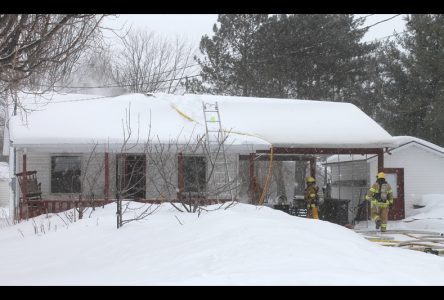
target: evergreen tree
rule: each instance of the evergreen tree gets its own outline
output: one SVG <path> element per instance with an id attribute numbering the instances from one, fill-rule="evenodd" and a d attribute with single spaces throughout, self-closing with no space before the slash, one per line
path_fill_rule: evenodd
<path id="1" fill-rule="evenodd" d="M 257 35 L 259 27 L 268 19 L 268 15 L 252 14 L 222 14 L 218 16 L 219 27 L 216 23 L 213 28 L 214 36 L 211 38 L 205 35 L 200 42 L 200 50 L 204 56 L 203 59 L 195 58 L 202 68 L 202 80 L 193 79 L 185 84 L 188 91 L 200 93 L 211 93 L 223 95 L 234 95 L 249 96 L 253 95 L 254 87 L 256 83 L 252 75 L 254 71 L 252 51 L 258 39 Z"/>
<path id="2" fill-rule="evenodd" d="M 372 43 L 366 44 L 360 42 L 367 29 L 360 29 L 364 20 L 355 20 L 353 15 L 309 14 L 302 15 L 281 15 L 273 17 L 262 29 L 266 36 L 258 48 L 262 53 L 255 56 L 268 59 L 268 63 L 261 65 L 263 69 L 258 72 L 266 78 L 261 86 L 275 94 L 269 96 L 290 97 L 302 99 L 307 99 L 341 101 L 351 101 L 362 107 L 366 106 L 364 95 L 368 79 L 375 62 L 375 57 L 372 53 L 377 45 Z M 285 90 L 274 92 L 284 85 Z M 275 80 L 280 77 L 280 81 Z M 278 87 L 274 86 L 276 82 Z"/>
<path id="3" fill-rule="evenodd" d="M 420 14 L 407 17 L 407 32 L 399 38 L 397 43 L 392 42 L 386 45 L 383 56 L 385 69 L 384 76 L 384 96 L 386 105 L 385 124 L 392 134 L 399 135 L 410 135 L 426 139 L 444 146 L 444 93 L 444 15 Z"/>
<path id="4" fill-rule="evenodd" d="M 376 60 L 373 54 L 376 44 L 366 44 L 360 42 L 367 29 L 360 29 L 364 20 L 357 20 L 351 15 L 309 14 L 297 14 L 293 15 L 219 15 L 220 26 L 214 25 L 214 37 L 203 36 L 199 47 L 204 57 L 198 61 L 202 68 L 200 80 L 189 81 L 187 87 L 189 92 L 224 94 L 235 95 L 341 101 L 353 102 L 370 114 L 373 114 L 376 99 L 369 79 L 376 65 Z"/>

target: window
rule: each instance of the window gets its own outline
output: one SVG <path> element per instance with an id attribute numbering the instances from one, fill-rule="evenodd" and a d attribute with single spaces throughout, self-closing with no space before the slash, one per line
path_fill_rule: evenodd
<path id="1" fill-rule="evenodd" d="M 389 183 L 392 189 L 393 193 L 393 198 L 398 198 L 397 187 L 397 174 L 395 173 L 387 173 L 385 174 L 387 183 Z"/>
<path id="2" fill-rule="evenodd" d="M 144 199 L 146 196 L 146 155 L 141 155 L 117 154 L 116 180 L 116 184 L 121 194 L 124 198 L 128 198 L 135 199 L 139 198 Z"/>
<path id="3" fill-rule="evenodd" d="M 184 156 L 184 192 L 204 192 L 206 184 L 206 164 L 205 157 L 195 156 Z"/>
<path id="4" fill-rule="evenodd" d="M 80 174 L 81 176 L 81 158 L 78 156 L 51 156 L 51 193 L 80 193 L 81 189 Z"/>

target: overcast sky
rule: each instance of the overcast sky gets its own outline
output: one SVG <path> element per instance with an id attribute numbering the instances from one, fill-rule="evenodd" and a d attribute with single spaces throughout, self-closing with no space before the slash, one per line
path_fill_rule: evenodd
<path id="1" fill-rule="evenodd" d="M 205 34 L 212 35 L 212 29 L 214 24 L 217 20 L 217 14 L 122 14 L 117 17 L 107 20 L 105 24 L 116 28 L 121 26 L 122 24 L 131 25 L 136 28 L 145 29 L 169 36 L 180 35 L 196 43 L 196 48 L 201 38 Z M 405 24 L 401 15 L 389 21 L 377 25 L 371 28 L 364 38 L 367 41 L 393 34 L 394 30 L 400 32 L 404 30 Z M 376 14 L 368 17 L 364 26 L 370 25 L 395 15 L 393 14 Z M 357 17 L 367 16 L 369 14 L 358 14 Z"/>

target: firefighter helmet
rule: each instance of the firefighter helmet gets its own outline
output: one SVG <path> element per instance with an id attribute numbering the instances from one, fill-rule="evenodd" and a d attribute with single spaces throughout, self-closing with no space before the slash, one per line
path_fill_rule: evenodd
<path id="1" fill-rule="evenodd" d="M 310 177 L 307 177 L 306 182 L 309 183 L 315 182 L 315 178 L 312 177 L 312 176 L 308 176 Z"/>
<path id="2" fill-rule="evenodd" d="M 377 179 L 381 179 L 381 178 L 385 179 L 385 173 L 383 172 L 379 172 L 377 175 Z"/>

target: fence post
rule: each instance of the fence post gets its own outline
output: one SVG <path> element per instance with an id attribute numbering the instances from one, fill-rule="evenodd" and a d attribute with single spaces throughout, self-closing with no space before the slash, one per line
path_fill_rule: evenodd
<path id="1" fill-rule="evenodd" d="M 184 160 L 182 152 L 181 152 L 179 153 L 178 154 L 178 191 L 179 189 L 178 196 L 178 200 L 181 201 L 183 200 L 184 184 Z"/>
<path id="2" fill-rule="evenodd" d="M 27 155 L 25 154 L 23 154 L 22 164 L 23 164 L 22 168 L 23 180 L 23 185 L 22 189 L 23 195 L 22 194 L 22 199 L 26 204 L 27 198 Z"/>
<path id="3" fill-rule="evenodd" d="M 254 189 L 254 163 L 255 153 L 250 153 L 249 156 L 249 192 L 251 204 L 256 204 L 255 194 Z"/>
<path id="4" fill-rule="evenodd" d="M 105 172 L 104 177 L 105 175 L 105 188 L 104 186 L 105 191 L 104 192 L 105 200 L 108 200 L 109 198 L 109 153 L 107 152 L 105 152 Z"/>

